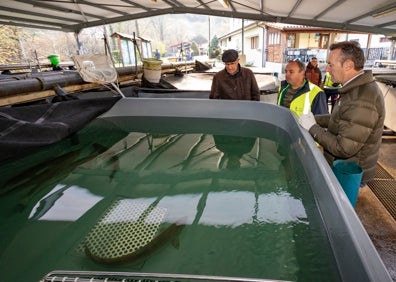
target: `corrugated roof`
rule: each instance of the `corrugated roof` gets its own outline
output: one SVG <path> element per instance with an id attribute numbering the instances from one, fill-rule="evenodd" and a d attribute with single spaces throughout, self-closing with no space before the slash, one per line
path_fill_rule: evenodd
<path id="1" fill-rule="evenodd" d="M 380 0 L 363 2 L 360 0 L 329 0 L 325 1 L 309 0 L 268 0 L 264 1 L 250 0 L 239 1 L 233 0 L 155 0 L 98 0 L 94 1 L 80 0 L 48 1 L 36 0 L 2 0 L 0 4 L 0 24 L 78 32 L 84 28 L 166 14 L 183 14 L 187 13 L 247 19 L 260 21 L 318 27 L 361 32 L 382 34 L 396 38 L 396 0 Z"/>

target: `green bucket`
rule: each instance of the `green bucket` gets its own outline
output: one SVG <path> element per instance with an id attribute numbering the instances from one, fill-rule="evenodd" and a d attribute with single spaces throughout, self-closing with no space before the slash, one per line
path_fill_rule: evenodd
<path id="1" fill-rule="evenodd" d="M 47 57 L 50 61 L 53 66 L 58 66 L 60 62 L 60 56 L 57 54 L 50 54 L 52 55 L 48 55 Z"/>
<path id="2" fill-rule="evenodd" d="M 333 164 L 332 169 L 335 175 L 342 187 L 349 200 L 353 207 L 357 206 L 356 205 L 359 190 L 363 172 L 362 168 L 356 163 L 351 161 L 345 160 L 336 160 Z"/>

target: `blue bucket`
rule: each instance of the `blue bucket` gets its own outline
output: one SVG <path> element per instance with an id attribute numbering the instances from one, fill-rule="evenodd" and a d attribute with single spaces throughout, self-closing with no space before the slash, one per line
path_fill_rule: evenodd
<path id="1" fill-rule="evenodd" d="M 355 207 L 362 177 L 363 171 L 361 167 L 355 162 L 350 161 L 346 160 L 337 160 L 333 162 L 332 169 L 334 173 L 342 187 L 353 207 Z"/>

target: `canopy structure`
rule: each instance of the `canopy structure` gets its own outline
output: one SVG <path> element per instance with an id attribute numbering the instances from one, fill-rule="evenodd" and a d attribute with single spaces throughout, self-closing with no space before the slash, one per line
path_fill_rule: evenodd
<path id="1" fill-rule="evenodd" d="M 2 0 L 0 4 L 0 24 L 58 30 L 78 33 L 81 29 L 96 26 L 166 14 L 182 14 L 186 13 L 238 18 L 263 21 L 312 26 L 385 35 L 393 39 L 396 38 L 396 2 L 392 0 L 361 1 L 361 0 L 262 0 L 117 0 L 56 0 L 52 1 L 34 0 Z"/>

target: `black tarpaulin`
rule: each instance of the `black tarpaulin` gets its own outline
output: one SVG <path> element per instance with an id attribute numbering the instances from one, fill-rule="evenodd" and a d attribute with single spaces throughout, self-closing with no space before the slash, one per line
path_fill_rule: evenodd
<path id="1" fill-rule="evenodd" d="M 111 108 L 120 97 L 108 97 L 104 98 L 86 99 L 65 101 L 51 104 L 44 104 L 16 107 L 8 107 L 0 108 L 0 162 L 22 154 L 30 152 L 46 145 L 52 144 L 70 136 L 83 128 L 88 123 L 104 112 Z"/>

